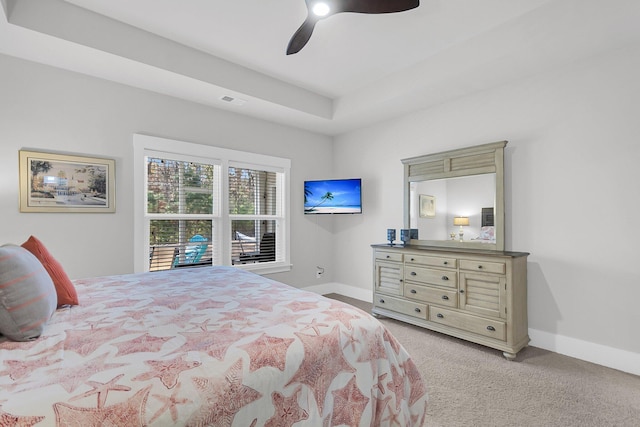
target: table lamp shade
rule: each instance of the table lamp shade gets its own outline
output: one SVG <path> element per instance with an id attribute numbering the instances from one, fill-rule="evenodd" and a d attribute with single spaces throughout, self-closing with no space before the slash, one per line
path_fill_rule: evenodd
<path id="1" fill-rule="evenodd" d="M 469 226 L 469 218 L 467 217 L 454 217 L 453 224 L 455 226 Z"/>

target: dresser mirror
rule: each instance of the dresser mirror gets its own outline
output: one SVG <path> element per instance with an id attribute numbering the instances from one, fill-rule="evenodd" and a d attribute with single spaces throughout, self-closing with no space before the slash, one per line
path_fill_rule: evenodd
<path id="1" fill-rule="evenodd" d="M 504 151 L 507 141 L 493 143 L 426 155 L 402 160 L 404 167 L 404 189 L 405 209 L 404 228 L 418 229 L 418 238 L 410 241 L 412 245 L 470 248 L 503 251 L 504 247 Z"/>

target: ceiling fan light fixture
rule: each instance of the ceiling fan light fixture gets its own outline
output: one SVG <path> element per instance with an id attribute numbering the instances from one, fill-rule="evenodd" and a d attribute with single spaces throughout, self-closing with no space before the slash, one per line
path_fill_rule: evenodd
<path id="1" fill-rule="evenodd" d="M 320 17 L 324 17 L 328 15 L 330 11 L 330 8 L 328 4 L 324 2 L 320 1 L 320 2 L 315 3 L 312 9 L 312 11 L 316 16 Z"/>

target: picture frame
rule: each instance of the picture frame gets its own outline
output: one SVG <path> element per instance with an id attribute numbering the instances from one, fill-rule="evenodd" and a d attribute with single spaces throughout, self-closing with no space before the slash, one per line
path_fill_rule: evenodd
<path id="1" fill-rule="evenodd" d="M 419 197 L 419 216 L 422 218 L 435 218 L 436 214 L 436 200 L 435 196 L 421 194 Z"/>
<path id="2" fill-rule="evenodd" d="M 115 213 L 115 160 L 111 159 L 23 150 L 19 150 L 20 192 L 20 212 L 35 212 L 94 213 Z"/>

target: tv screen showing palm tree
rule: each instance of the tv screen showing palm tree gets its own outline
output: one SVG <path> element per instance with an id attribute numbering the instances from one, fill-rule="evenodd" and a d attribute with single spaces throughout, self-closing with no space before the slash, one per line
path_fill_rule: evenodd
<path id="1" fill-rule="evenodd" d="M 361 179 L 351 179 L 317 180 L 304 182 L 304 214 L 358 214 L 362 213 L 362 206 Z"/>

